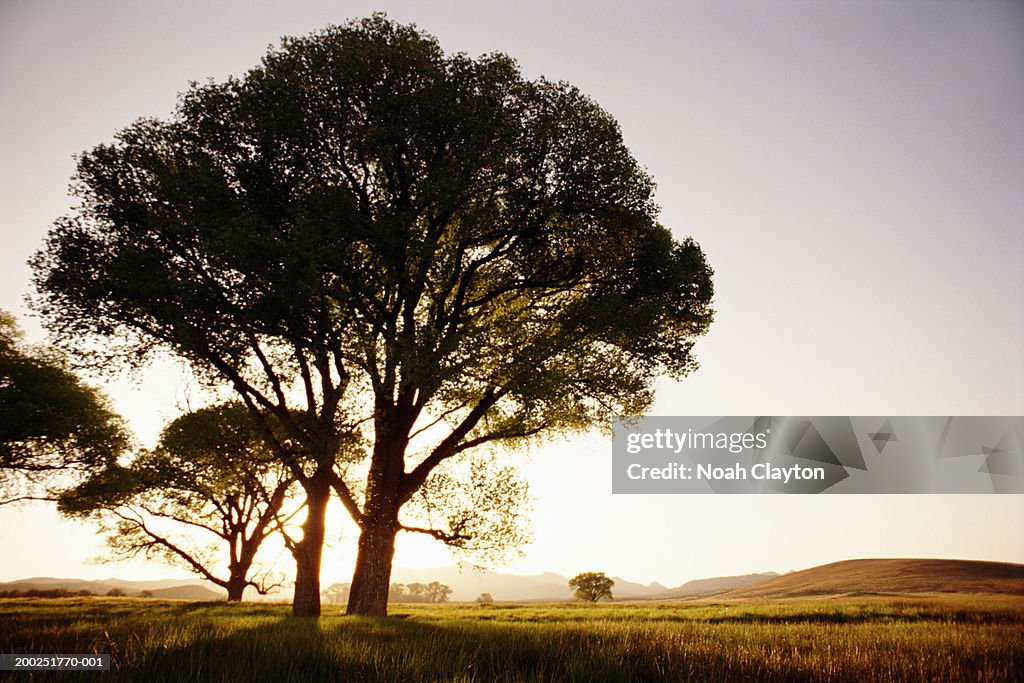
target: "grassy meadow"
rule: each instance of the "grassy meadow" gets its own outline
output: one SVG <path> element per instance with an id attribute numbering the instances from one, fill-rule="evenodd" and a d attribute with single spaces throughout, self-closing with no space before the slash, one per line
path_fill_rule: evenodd
<path id="1" fill-rule="evenodd" d="M 201 603 L 124 598 L 0 599 L 0 653 L 111 653 L 112 672 L 5 674 L 13 680 L 278 681 L 611 681 L 972 680 L 1020 680 L 1024 669 L 1024 597 L 961 595 L 946 596 L 817 598 L 776 601 L 510 605 L 393 605 L 388 619 L 348 618 L 329 605 L 320 620 L 290 618 L 288 605 Z"/>

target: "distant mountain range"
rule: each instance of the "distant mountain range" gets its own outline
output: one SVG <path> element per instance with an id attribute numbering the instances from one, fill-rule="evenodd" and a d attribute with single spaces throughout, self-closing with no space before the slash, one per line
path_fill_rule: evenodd
<path id="1" fill-rule="evenodd" d="M 549 572 L 526 576 L 449 567 L 416 570 L 396 568 L 393 573 L 392 581 L 402 583 L 438 581 L 454 589 L 451 598 L 455 601 L 471 601 L 484 592 L 489 592 L 496 601 L 537 601 L 570 600 L 573 596 L 568 584 L 568 577 Z M 646 585 L 613 576 L 615 582 L 612 592 L 615 599 L 665 599 L 710 596 L 779 576 L 776 572 L 695 580 L 674 588 L 668 588 L 657 582 Z"/>
<path id="2" fill-rule="evenodd" d="M 451 601 L 474 601 L 481 593 L 489 592 L 495 600 L 529 602 L 572 600 L 573 595 L 568 585 L 568 577 L 549 572 L 536 575 L 516 575 L 449 566 L 429 569 L 395 568 L 391 581 L 397 583 L 427 583 L 438 581 L 452 588 Z M 114 578 L 93 581 L 44 577 L 38 577 L 0 584 L 0 591 L 53 590 L 61 589 L 73 592 L 86 590 L 96 595 L 105 595 L 115 588 L 128 596 L 138 596 L 145 591 L 157 598 L 192 600 L 222 600 L 227 596 L 222 589 L 204 580 L 172 579 L 149 581 L 128 581 Z M 773 573 L 696 580 L 671 589 L 656 582 L 646 585 L 616 577 L 613 592 L 615 599 L 665 599 L 709 596 L 777 576 Z M 246 600 L 281 600 L 290 597 L 285 591 L 264 598 L 247 592 Z"/>
<path id="3" fill-rule="evenodd" d="M 675 600 L 713 597 L 720 599 L 784 598 L 817 595 L 854 594 L 961 593 L 996 593 L 1024 595 L 1024 565 L 994 562 L 930 559 L 860 559 L 837 562 L 783 575 L 773 572 L 693 580 L 671 589 L 657 583 L 645 585 L 615 577 L 612 591 L 616 600 Z M 397 583 L 426 583 L 438 581 L 452 588 L 451 600 L 457 602 L 473 601 L 482 593 L 490 593 L 495 600 L 522 602 L 562 601 L 572 599 L 567 577 L 549 572 L 527 576 L 449 567 L 428 569 L 395 568 L 391 580 Z M 85 590 L 97 595 L 105 595 L 115 588 L 128 596 L 138 596 L 145 590 L 154 598 L 209 601 L 226 599 L 225 591 L 201 579 L 169 579 L 153 581 L 128 581 L 114 578 L 97 581 L 38 577 L 0 584 L 0 591 L 55 590 L 61 589 L 73 592 Z M 263 599 L 288 600 L 290 592 L 286 590 Z M 246 594 L 247 600 L 259 597 Z"/>

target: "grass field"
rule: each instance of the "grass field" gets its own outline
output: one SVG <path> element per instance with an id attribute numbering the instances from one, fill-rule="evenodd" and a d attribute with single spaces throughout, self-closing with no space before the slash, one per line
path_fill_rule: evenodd
<path id="1" fill-rule="evenodd" d="M 335 609 L 318 620 L 290 618 L 287 605 L 198 603 L 117 598 L 0 599 L 0 653 L 111 653 L 113 672 L 61 673 L 60 680 L 223 681 L 431 681 L 904 680 L 1020 680 L 1024 669 L 1024 597 L 956 595 L 907 597 L 850 597 L 757 602 L 513 605 L 392 606 L 392 617 L 381 620 L 342 617 Z M 50 680 L 55 673 L 21 673 L 10 680 Z"/>

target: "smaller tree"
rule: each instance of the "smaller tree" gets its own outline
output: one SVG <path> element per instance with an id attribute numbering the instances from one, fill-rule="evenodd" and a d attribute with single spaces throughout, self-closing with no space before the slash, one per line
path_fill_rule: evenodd
<path id="1" fill-rule="evenodd" d="M 228 591 L 228 601 L 240 601 L 248 585 L 265 595 L 281 584 L 268 574 L 254 575 L 256 556 L 266 538 L 277 530 L 291 543 L 283 527 L 298 510 L 282 513 L 294 478 L 270 456 L 259 427 L 243 404 L 234 402 L 208 407 L 179 417 L 164 430 L 158 449 L 142 453 L 128 466 L 110 465 L 75 488 L 64 492 L 59 499 L 60 510 L 68 516 L 94 517 L 104 525 L 114 559 L 156 555 L 187 568 Z"/>
<path id="2" fill-rule="evenodd" d="M 53 496 L 54 492 L 45 490 L 59 480 L 60 473 L 82 475 L 96 468 L 114 463 L 129 445 L 129 438 L 120 418 L 108 408 L 106 399 L 95 389 L 85 384 L 69 370 L 63 358 L 52 350 L 25 344 L 13 316 L 0 309 L 0 504 Z"/>
<path id="3" fill-rule="evenodd" d="M 476 600 L 477 603 L 481 605 L 490 605 L 494 603 L 493 597 L 489 592 L 485 592 L 480 594 Z"/>
<path id="4" fill-rule="evenodd" d="M 448 586 L 434 581 L 426 586 L 425 594 L 428 602 L 435 603 L 446 603 L 453 590 Z"/>
<path id="5" fill-rule="evenodd" d="M 575 597 L 595 603 L 603 598 L 611 600 L 614 581 L 606 576 L 603 572 L 584 572 L 577 575 L 568 581 L 570 588 L 574 590 Z"/>
<path id="6" fill-rule="evenodd" d="M 422 602 L 426 601 L 427 585 L 419 582 L 412 583 L 406 585 L 407 589 L 412 602 Z"/>
<path id="7" fill-rule="evenodd" d="M 342 583 L 340 582 L 329 585 L 322 593 L 322 598 L 327 602 L 333 604 L 343 604 L 347 602 L 351 584 L 346 582 Z"/>
<path id="8" fill-rule="evenodd" d="M 405 602 L 408 592 L 406 585 L 401 583 L 390 583 L 388 597 L 389 602 Z"/>

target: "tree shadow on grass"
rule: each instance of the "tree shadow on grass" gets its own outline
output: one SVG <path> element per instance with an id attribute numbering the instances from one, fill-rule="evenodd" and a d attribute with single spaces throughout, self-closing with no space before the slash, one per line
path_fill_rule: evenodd
<path id="1" fill-rule="evenodd" d="M 325 667 L 323 634 L 315 619 L 281 618 L 270 623 L 258 624 L 251 627 L 232 625 L 230 632 L 222 635 L 203 635 L 185 645 L 169 647 L 140 643 L 145 653 L 137 659 L 132 652 L 122 652 L 114 680 L 151 681 L 254 681 L 333 680 L 322 675 Z"/>
<path id="2" fill-rule="evenodd" d="M 1020 670 L 1020 648 L 981 639 L 971 652 L 922 674 L 920 667 L 930 643 L 941 642 L 958 623 L 937 623 L 938 634 L 926 623 L 908 643 L 903 624 L 892 624 L 891 614 L 881 615 L 878 632 L 864 632 L 862 616 L 814 620 L 813 613 L 771 615 L 768 620 L 747 614 L 667 624 L 662 620 L 641 620 L 626 626 L 602 620 L 487 621 L 463 614 L 422 614 L 384 619 L 351 618 L 329 613 L 318 620 L 287 617 L 282 606 L 203 604 L 167 604 L 128 617 L 82 622 L 58 621 L 51 615 L 43 621 L 19 621 L 8 629 L 7 646 L 25 645 L 10 651 L 109 652 L 115 668 L 105 674 L 40 672 L 28 675 L 34 680 L 51 680 L 170 681 L 513 681 L 861 680 L 874 678 L 1001 679 L 1000 671 Z M 970 624 L 970 628 L 996 629 L 1002 641 L 1015 643 L 1022 621 Z M 843 649 L 851 645 L 871 652 L 847 658 Z M 823 642 L 825 633 L 846 638 L 843 642 Z"/>
<path id="3" fill-rule="evenodd" d="M 153 682 L 190 680 L 219 681 L 441 681 L 658 680 L 629 670 L 626 664 L 609 656 L 597 672 L 591 667 L 582 667 L 572 651 L 563 652 L 535 629 L 509 624 L 496 628 L 418 622 L 410 619 L 368 619 L 341 617 L 322 617 L 318 620 L 289 617 L 250 628 L 239 628 L 223 636 L 205 638 L 180 647 L 151 647 L 137 658 L 125 651 L 109 679 Z M 583 636 L 591 653 L 600 645 L 595 636 Z"/>
<path id="4" fill-rule="evenodd" d="M 289 617 L 207 638 L 176 648 L 151 648 L 137 659 L 126 653 L 110 680 L 140 680 L 149 683 L 186 680 L 226 681 L 529 681 L 668 681 L 760 679 L 805 680 L 809 677 L 791 669 L 783 679 L 748 661 L 738 661 L 727 648 L 692 656 L 651 635 L 613 636 L 585 624 L 552 629 L 550 625 L 483 622 L 429 622 L 401 618 L 373 619 L 330 616 L 318 620 Z"/>
<path id="5" fill-rule="evenodd" d="M 432 627 L 400 620 L 358 620 L 323 617 L 319 619 L 287 617 L 268 624 L 237 628 L 222 636 L 201 638 L 185 646 L 152 648 L 138 659 L 126 652 L 112 679 L 148 682 L 193 680 L 220 681 L 354 681 L 410 680 L 410 676 L 404 675 L 402 658 L 393 656 L 402 643 L 429 639 Z"/>

